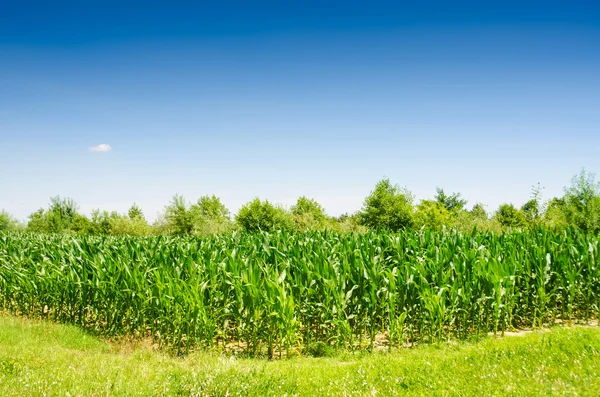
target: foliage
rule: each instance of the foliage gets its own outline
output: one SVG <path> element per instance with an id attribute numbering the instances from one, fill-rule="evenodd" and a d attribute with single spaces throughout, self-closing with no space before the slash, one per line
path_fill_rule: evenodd
<path id="1" fill-rule="evenodd" d="M 317 232 L 236 233 L 205 237 L 101 237 L 10 233 L 0 235 L 0 309 L 77 325 L 106 336 L 131 335 L 146 336 L 181 351 L 202 346 L 227 345 L 238 341 L 248 354 L 271 356 L 290 349 L 305 348 L 318 341 L 341 348 L 372 349 L 377 335 L 386 334 L 393 345 L 469 337 L 518 328 L 554 324 L 556 318 L 589 320 L 598 316 L 598 293 L 600 286 L 600 243 L 598 238 L 573 228 L 556 233 L 538 229 L 532 231 L 501 234 L 487 232 L 415 231 L 340 234 L 331 231 Z"/>
<path id="2" fill-rule="evenodd" d="M 223 233 L 231 231 L 234 229 L 234 225 L 230 218 L 229 210 L 221 202 L 219 198 L 214 195 L 212 196 L 204 196 L 199 199 L 196 204 L 192 205 L 190 210 L 192 214 L 193 224 L 193 234 L 198 235 L 205 235 Z"/>
<path id="3" fill-rule="evenodd" d="M 371 228 L 382 228 L 396 231 L 407 228 L 412 226 L 413 220 L 413 198 L 411 193 L 407 190 L 403 189 L 396 185 L 392 185 L 389 179 L 384 179 L 377 183 L 374 189 L 369 196 L 365 199 L 362 210 L 359 215 L 362 224 Z"/>
<path id="4" fill-rule="evenodd" d="M 435 201 L 445 208 L 448 211 L 455 211 L 457 212 L 463 210 L 467 203 L 467 200 L 461 199 L 461 193 L 454 193 L 450 195 L 446 195 L 443 189 L 437 188 L 436 190 Z"/>
<path id="5" fill-rule="evenodd" d="M 152 232 L 151 226 L 147 223 L 145 219 L 142 217 L 137 216 L 132 219 L 128 217 L 122 216 L 117 217 L 113 217 L 109 222 L 110 226 L 110 234 L 118 236 L 143 236 L 150 235 Z"/>
<path id="6" fill-rule="evenodd" d="M 20 222 L 9 214 L 9 213 L 3 210 L 1 211 L 0 212 L 0 232 L 3 231 L 15 231 L 20 229 L 21 227 Z"/>
<path id="7" fill-rule="evenodd" d="M 506 227 L 515 228 L 525 226 L 526 222 L 526 219 L 523 213 L 516 208 L 513 204 L 503 204 L 499 206 L 494 217 L 501 225 Z"/>
<path id="8" fill-rule="evenodd" d="M 237 223 L 245 230 L 254 232 L 263 231 L 285 230 L 293 228 L 293 220 L 290 213 L 281 207 L 273 205 L 268 200 L 262 201 L 257 198 L 242 206 L 235 218 Z"/>
<path id="9" fill-rule="evenodd" d="M 333 221 L 334 229 L 335 230 L 342 233 L 365 233 L 369 230 L 365 225 L 361 225 L 361 221 L 359 213 L 355 213 L 353 214 L 343 214 Z"/>
<path id="10" fill-rule="evenodd" d="M 327 228 L 332 228 L 333 224 L 327 216 L 323 207 L 315 200 L 302 196 L 297 200 L 296 204 L 291 207 L 290 211 L 294 221 L 298 230 L 323 230 Z"/>
<path id="11" fill-rule="evenodd" d="M 595 175 L 582 170 L 579 175 L 574 176 L 570 187 L 565 188 L 565 208 L 568 222 L 587 232 L 592 232 L 596 233 L 600 231 L 600 182 L 595 182 Z"/>
<path id="12" fill-rule="evenodd" d="M 439 230 L 445 227 L 451 226 L 453 222 L 453 213 L 448 210 L 443 204 L 438 201 L 426 200 L 422 200 L 417 207 L 414 218 L 415 219 L 414 224 L 417 227 L 425 227 Z"/>
<path id="13" fill-rule="evenodd" d="M 165 218 L 169 224 L 170 232 L 176 235 L 184 235 L 191 234 L 194 228 L 194 215 L 182 195 L 175 195 L 170 203 L 165 210 Z"/>
<path id="14" fill-rule="evenodd" d="M 26 230 L 37 233 L 53 233 L 107 235 L 188 235 L 203 236 L 228 233 L 241 229 L 249 231 L 267 231 L 295 229 L 301 231 L 323 231 L 328 230 L 343 233 L 364 233 L 371 229 L 387 229 L 393 231 L 427 228 L 436 230 L 453 229 L 464 232 L 476 230 L 500 233 L 515 229 L 544 227 L 555 230 L 575 227 L 587 233 L 600 234 L 600 182 L 596 182 L 594 175 L 582 170 L 565 189 L 565 195 L 548 201 L 542 200 L 542 188 L 539 183 L 532 187 L 531 199 L 517 209 L 513 204 L 502 204 L 490 219 L 482 203 L 476 203 L 470 211 L 464 209 L 467 202 L 459 193 L 446 194 L 443 189 L 437 188 L 434 200 L 421 200 L 417 207 L 413 206 L 413 195 L 407 190 L 391 183 L 389 179 L 381 180 L 365 199 L 361 211 L 351 215 L 346 214 L 336 218 L 328 216 L 322 206 L 316 200 L 301 196 L 289 211 L 268 201 L 253 200 L 241 208 L 233 221 L 229 211 L 217 196 L 201 196 L 196 202 L 188 203 L 181 195 L 175 195 L 152 225 L 148 224 L 140 207 L 134 203 L 125 216 L 115 212 L 93 210 L 89 217 L 79 213 L 77 204 L 70 198 L 52 197 L 47 209 L 41 209 L 29 215 Z M 0 215 L 0 229 L 17 230 L 23 226 L 4 211 Z"/>
<path id="15" fill-rule="evenodd" d="M 477 219 L 486 220 L 488 219 L 488 215 L 486 209 L 485 211 L 484 205 L 480 203 L 476 203 L 473 207 L 470 213 L 473 217 Z"/>
<path id="16" fill-rule="evenodd" d="M 552 229 L 563 229 L 568 227 L 569 225 L 567 217 L 565 200 L 562 198 L 553 198 L 548 202 L 546 211 L 543 217 L 543 226 Z"/>
<path id="17" fill-rule="evenodd" d="M 133 203 L 133 204 L 128 211 L 128 216 L 130 220 L 142 219 L 146 220 L 145 219 L 143 212 L 136 203 Z"/>

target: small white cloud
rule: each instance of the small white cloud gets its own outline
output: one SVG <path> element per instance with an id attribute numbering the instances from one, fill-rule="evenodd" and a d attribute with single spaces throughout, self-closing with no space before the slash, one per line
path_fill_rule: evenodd
<path id="1" fill-rule="evenodd" d="M 98 145 L 89 147 L 89 150 L 95 152 L 107 152 L 111 150 L 113 148 L 109 145 L 107 144 L 100 144 Z"/>

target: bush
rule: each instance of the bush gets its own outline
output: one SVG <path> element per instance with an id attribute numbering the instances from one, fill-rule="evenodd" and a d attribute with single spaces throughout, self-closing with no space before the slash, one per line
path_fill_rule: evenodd
<path id="1" fill-rule="evenodd" d="M 21 228 L 20 222 L 9 214 L 9 213 L 3 210 L 1 211 L 0 212 L 0 231 L 12 231 L 17 230 Z"/>
<path id="2" fill-rule="evenodd" d="M 428 200 L 422 200 L 417 207 L 414 218 L 414 225 L 419 228 L 423 227 L 435 229 L 440 229 L 445 226 L 447 227 L 451 227 L 453 223 L 453 213 L 449 211 L 446 207 L 439 202 Z"/>
<path id="3" fill-rule="evenodd" d="M 503 204 L 499 206 L 494 218 L 503 226 L 508 227 L 515 228 L 522 227 L 526 225 L 526 219 L 523 213 L 516 208 L 513 204 Z"/>
<path id="4" fill-rule="evenodd" d="M 268 200 L 263 202 L 256 198 L 243 206 L 235 217 L 237 222 L 245 231 L 270 231 L 286 229 L 291 229 L 294 225 L 291 214 L 281 207 L 273 205 Z"/>
<path id="5" fill-rule="evenodd" d="M 221 202 L 219 198 L 214 195 L 212 196 L 204 196 L 199 199 L 196 204 L 192 205 L 191 209 L 193 228 L 192 232 L 196 235 L 206 235 L 222 233 L 232 231 L 235 226 L 230 217 L 230 212 Z"/>
<path id="6" fill-rule="evenodd" d="M 595 181 L 595 175 L 582 170 L 579 175 L 573 176 L 571 186 L 565 189 L 564 208 L 568 222 L 584 231 L 595 233 L 600 232 L 600 183 Z"/>
<path id="7" fill-rule="evenodd" d="M 413 220 L 413 196 L 408 190 L 402 189 L 396 185 L 392 185 L 388 178 L 377 183 L 373 192 L 365 199 L 362 210 L 359 214 L 361 224 L 373 228 L 384 228 L 396 231 L 412 226 Z"/>
<path id="8" fill-rule="evenodd" d="M 323 207 L 313 199 L 302 196 L 297 201 L 295 205 L 291 207 L 291 213 L 297 229 L 302 230 L 321 230 L 332 227 L 333 223 L 328 218 Z"/>

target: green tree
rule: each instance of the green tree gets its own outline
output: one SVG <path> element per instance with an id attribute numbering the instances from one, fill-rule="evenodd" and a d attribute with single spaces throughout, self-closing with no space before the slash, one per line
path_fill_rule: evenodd
<path id="1" fill-rule="evenodd" d="M 453 211 L 457 212 L 464 209 L 465 205 L 467 204 L 467 200 L 462 199 L 460 193 L 453 193 L 450 195 L 445 194 L 444 190 L 438 187 L 436 190 L 435 200 L 449 211 Z"/>
<path id="2" fill-rule="evenodd" d="M 237 223 L 246 231 L 271 231 L 285 229 L 290 229 L 294 226 L 291 214 L 281 207 L 273 205 L 268 201 L 264 201 L 257 198 L 242 206 L 235 218 Z"/>
<path id="3" fill-rule="evenodd" d="M 165 217 L 168 223 L 171 233 L 178 235 L 192 234 L 194 227 L 194 215 L 182 195 L 175 195 L 170 203 L 165 210 Z"/>
<path id="4" fill-rule="evenodd" d="M 114 211 L 110 212 L 105 210 L 103 211 L 96 209 L 92 211 L 91 215 L 89 233 L 99 235 L 108 235 L 112 234 L 112 225 L 114 221 L 121 218 L 121 215 Z"/>
<path id="5" fill-rule="evenodd" d="M 316 219 L 326 219 L 325 209 L 315 200 L 303 196 L 297 199 L 296 204 L 291 207 L 291 213 L 295 216 L 310 215 Z"/>
<path id="6" fill-rule="evenodd" d="M 361 224 L 359 213 L 349 214 L 345 213 L 338 217 L 333 224 L 333 228 L 338 231 L 344 233 L 365 233 L 369 230 L 367 227 Z"/>
<path id="7" fill-rule="evenodd" d="M 568 227 L 569 223 L 567 217 L 566 208 L 566 204 L 564 198 L 553 198 L 548 202 L 546 211 L 543 216 L 543 226 L 553 229 L 559 229 L 563 228 Z"/>
<path id="8" fill-rule="evenodd" d="M 297 201 L 290 209 L 297 228 L 301 230 L 321 230 L 328 227 L 332 227 L 332 223 L 327 216 L 323 207 L 315 200 L 302 196 Z"/>
<path id="9" fill-rule="evenodd" d="M 36 211 L 30 214 L 28 218 L 29 218 L 26 229 L 27 231 L 35 233 L 49 233 L 49 224 L 46 211 L 42 207 Z"/>
<path id="10" fill-rule="evenodd" d="M 143 212 L 139 206 L 135 203 L 134 202 L 128 211 L 128 216 L 130 220 L 141 219 L 145 219 Z"/>
<path id="11" fill-rule="evenodd" d="M 131 218 L 124 216 L 115 216 L 109 218 L 110 235 L 115 235 L 140 236 L 144 236 L 152 234 L 152 228 L 146 221 L 143 217 L 139 217 Z"/>
<path id="12" fill-rule="evenodd" d="M 55 233 L 66 232 L 71 231 L 74 221 L 78 214 L 78 206 L 72 198 L 63 198 L 56 196 L 57 197 L 52 197 L 48 211 L 49 231 Z"/>
<path id="13" fill-rule="evenodd" d="M 214 195 L 210 196 L 207 195 L 200 198 L 190 209 L 193 225 L 192 230 L 195 235 L 206 235 L 227 232 L 233 230 L 234 225 L 231 220 L 229 211 L 219 198 Z"/>
<path id="14" fill-rule="evenodd" d="M 423 227 L 435 229 L 440 229 L 445 226 L 452 227 L 453 213 L 438 201 L 426 200 L 422 200 L 417 207 L 414 218 L 416 227 Z"/>
<path id="15" fill-rule="evenodd" d="M 0 231 L 12 231 L 17 230 L 21 228 L 19 221 L 10 215 L 7 211 L 3 210 L 1 211 L 0 212 Z"/>
<path id="16" fill-rule="evenodd" d="M 396 185 L 392 185 L 389 179 L 384 179 L 376 184 L 375 188 L 365 200 L 359 216 L 362 224 L 368 227 L 375 228 L 386 228 L 395 231 L 412 226 L 413 216 L 413 196 L 408 190 L 402 189 Z"/>
<path id="17" fill-rule="evenodd" d="M 470 214 L 476 219 L 488 220 L 488 215 L 485 209 L 483 204 L 479 203 L 476 203 L 470 212 Z"/>
<path id="18" fill-rule="evenodd" d="M 507 227 L 520 227 L 525 226 L 526 220 L 524 214 L 520 211 L 512 204 L 501 204 L 495 214 L 495 218 L 502 226 Z"/>
<path id="19" fill-rule="evenodd" d="M 596 232 L 600 231 L 600 183 L 595 181 L 595 175 L 582 170 L 579 175 L 573 177 L 570 187 L 565 188 L 565 210 L 569 223 L 587 232 Z"/>
<path id="20" fill-rule="evenodd" d="M 85 216 L 80 214 L 76 214 L 73 219 L 71 224 L 70 231 L 74 233 L 83 235 L 86 234 L 93 234 L 93 225 L 90 219 Z"/>

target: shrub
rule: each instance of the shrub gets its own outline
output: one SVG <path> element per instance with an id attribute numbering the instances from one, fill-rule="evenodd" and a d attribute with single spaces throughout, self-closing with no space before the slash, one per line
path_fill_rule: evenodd
<path id="1" fill-rule="evenodd" d="M 246 231 L 272 231 L 276 230 L 289 229 L 293 228 L 293 220 L 290 213 L 281 207 L 272 204 L 266 200 L 264 202 L 257 198 L 242 206 L 235 218 L 237 223 Z"/>
<path id="2" fill-rule="evenodd" d="M 523 213 L 516 208 L 513 204 L 503 204 L 499 206 L 494 218 L 504 227 L 511 227 L 516 228 L 521 227 L 526 225 L 526 219 Z"/>
<path id="3" fill-rule="evenodd" d="M 408 190 L 402 189 L 396 185 L 392 185 L 389 179 L 384 179 L 376 184 L 375 188 L 367 198 L 365 199 L 362 210 L 359 214 L 361 224 L 373 228 L 383 228 L 395 231 L 406 228 L 411 226 L 413 221 L 413 196 Z"/>

